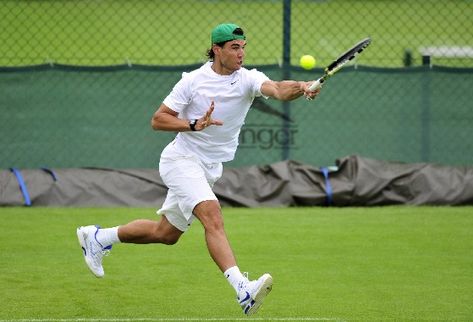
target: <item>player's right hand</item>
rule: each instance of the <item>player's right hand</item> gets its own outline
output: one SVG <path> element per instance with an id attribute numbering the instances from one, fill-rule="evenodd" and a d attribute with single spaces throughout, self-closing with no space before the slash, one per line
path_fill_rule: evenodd
<path id="1" fill-rule="evenodd" d="M 209 108 L 203 117 L 199 119 L 198 120 L 196 124 L 196 131 L 200 131 L 204 129 L 209 126 L 214 125 L 220 126 L 223 125 L 223 121 L 214 119 L 212 118 L 212 114 L 214 110 L 215 106 L 213 99 Z"/>

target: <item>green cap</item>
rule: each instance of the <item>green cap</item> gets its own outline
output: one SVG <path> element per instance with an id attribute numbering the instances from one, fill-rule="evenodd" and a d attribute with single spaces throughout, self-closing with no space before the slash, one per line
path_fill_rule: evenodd
<path id="1" fill-rule="evenodd" d="M 244 34 L 235 34 L 234 32 L 237 28 L 241 28 L 238 25 L 230 23 L 226 23 L 216 26 L 212 31 L 211 36 L 211 40 L 212 44 L 214 44 L 224 42 L 231 40 L 240 39 L 245 40 L 246 38 Z"/>

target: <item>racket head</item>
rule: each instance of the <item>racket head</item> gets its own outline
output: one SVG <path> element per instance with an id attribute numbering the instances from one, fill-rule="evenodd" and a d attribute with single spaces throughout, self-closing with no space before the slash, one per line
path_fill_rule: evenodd
<path id="1" fill-rule="evenodd" d="M 348 62 L 354 58 L 358 54 L 362 52 L 371 42 L 371 38 L 367 37 L 356 44 L 347 51 L 341 55 L 329 65 L 324 69 L 324 75 L 310 85 L 309 90 L 313 91 L 321 87 L 325 81 L 339 70 Z"/>
<path id="2" fill-rule="evenodd" d="M 372 38 L 368 37 L 360 41 L 336 59 L 329 65 L 325 68 L 325 73 L 330 76 L 334 74 L 336 72 L 344 65 L 351 60 L 357 55 L 363 51 L 371 42 L 371 39 Z"/>

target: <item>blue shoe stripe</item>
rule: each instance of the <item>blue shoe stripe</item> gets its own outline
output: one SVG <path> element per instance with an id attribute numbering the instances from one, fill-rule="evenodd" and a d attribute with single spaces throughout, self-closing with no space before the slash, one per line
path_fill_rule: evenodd
<path id="1" fill-rule="evenodd" d="M 248 314 L 248 312 L 251 307 L 251 305 L 247 305 L 244 311 L 245 314 Z"/>
<path id="2" fill-rule="evenodd" d="M 246 294 L 245 298 L 239 301 L 240 305 L 241 304 L 250 299 L 250 295 L 249 292 L 246 292 Z"/>
<path id="3" fill-rule="evenodd" d="M 244 313 L 247 314 L 248 314 L 249 310 L 254 306 L 255 302 L 255 300 L 252 300 L 245 308 Z"/>
<path id="4" fill-rule="evenodd" d="M 105 246 L 98 241 L 97 236 L 98 233 L 100 228 L 102 228 L 98 225 L 95 225 L 95 226 L 97 229 L 94 235 L 94 237 L 98 244 L 101 246 L 102 250 L 110 250 L 112 249 L 112 245 Z"/>

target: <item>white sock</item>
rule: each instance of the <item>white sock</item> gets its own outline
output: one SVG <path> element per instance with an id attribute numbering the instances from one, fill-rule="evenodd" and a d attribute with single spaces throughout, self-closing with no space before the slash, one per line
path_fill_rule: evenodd
<path id="1" fill-rule="evenodd" d="M 118 243 L 120 243 L 120 241 L 118 237 L 118 226 L 116 227 L 101 229 L 99 229 L 97 235 L 96 234 L 97 241 L 105 247 Z"/>
<path id="2" fill-rule="evenodd" d="M 225 277 L 230 284 L 235 290 L 238 294 L 239 289 L 241 286 L 242 282 L 247 280 L 247 279 L 240 271 L 238 267 L 239 266 L 233 266 L 225 271 L 224 274 Z"/>

